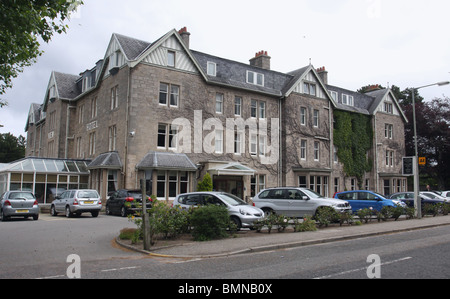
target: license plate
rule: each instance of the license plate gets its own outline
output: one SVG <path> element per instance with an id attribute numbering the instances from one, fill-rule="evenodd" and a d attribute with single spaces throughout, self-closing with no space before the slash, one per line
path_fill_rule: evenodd
<path id="1" fill-rule="evenodd" d="M 30 211 L 28 210 L 16 210 L 16 213 L 27 213 Z"/>
<path id="2" fill-rule="evenodd" d="M 92 204 L 95 202 L 93 201 L 84 201 L 84 204 Z"/>

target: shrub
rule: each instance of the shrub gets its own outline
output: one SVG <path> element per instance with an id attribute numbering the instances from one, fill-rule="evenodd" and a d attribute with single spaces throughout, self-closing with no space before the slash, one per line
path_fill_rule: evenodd
<path id="1" fill-rule="evenodd" d="M 213 191 L 213 183 L 211 177 L 209 173 L 205 173 L 207 174 L 204 176 L 202 181 L 198 182 L 197 189 L 198 192 L 205 191 Z"/>
<path id="2" fill-rule="evenodd" d="M 359 218 L 361 222 L 368 223 L 368 222 L 371 218 L 373 213 L 372 208 L 364 208 L 366 209 L 361 209 L 357 211 L 357 215 Z"/>
<path id="3" fill-rule="evenodd" d="M 317 230 L 316 221 L 311 218 L 313 217 L 309 216 L 308 216 L 303 219 L 303 222 L 301 222 L 297 220 L 294 221 L 294 231 L 297 232 L 315 231 Z"/>
<path id="4" fill-rule="evenodd" d="M 321 207 L 319 208 L 318 208 L 314 217 L 312 218 L 314 219 L 318 222 L 319 226 L 320 227 L 325 226 L 326 228 L 330 224 L 334 222 L 338 222 L 339 220 L 339 214 L 334 208 L 330 207 Z"/>
<path id="5" fill-rule="evenodd" d="M 195 241 L 206 241 L 214 239 L 218 239 L 223 238 L 227 236 L 226 231 L 230 224 L 230 219 L 228 213 L 227 208 L 223 206 L 212 205 L 209 205 L 199 208 L 193 210 L 190 218 L 190 222 L 193 228 L 192 234 Z"/>

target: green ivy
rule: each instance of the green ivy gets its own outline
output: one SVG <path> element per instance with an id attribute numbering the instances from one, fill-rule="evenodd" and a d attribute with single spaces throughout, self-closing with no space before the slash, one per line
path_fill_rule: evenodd
<path id="1" fill-rule="evenodd" d="M 350 177 L 356 177 L 361 188 L 364 174 L 371 171 L 373 166 L 373 161 L 369 158 L 367 158 L 367 152 L 373 148 L 373 131 L 370 116 L 342 111 L 334 111 L 334 118 L 335 122 L 334 131 L 334 144 L 337 148 L 337 153 L 339 160 L 343 164 L 345 174 Z"/>

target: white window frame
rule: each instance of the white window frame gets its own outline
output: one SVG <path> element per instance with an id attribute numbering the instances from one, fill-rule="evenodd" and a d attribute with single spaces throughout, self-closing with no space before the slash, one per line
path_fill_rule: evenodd
<path id="1" fill-rule="evenodd" d="M 176 66 L 176 52 L 171 50 L 168 50 L 167 53 L 167 66 L 175 68 Z"/>
<path id="2" fill-rule="evenodd" d="M 314 143 L 314 161 L 320 161 L 320 142 L 316 141 Z"/>
<path id="3" fill-rule="evenodd" d="M 246 75 L 247 83 L 260 86 L 264 86 L 264 74 L 251 71 L 247 71 Z"/>
<path id="4" fill-rule="evenodd" d="M 222 93 L 216 93 L 215 100 L 215 112 L 218 114 L 223 114 L 224 106 L 224 94 Z"/>
<path id="5" fill-rule="evenodd" d="M 224 138 L 224 131 L 222 130 L 216 129 L 215 132 L 215 153 L 220 154 L 224 153 L 223 152 Z"/>
<path id="6" fill-rule="evenodd" d="M 216 77 L 217 73 L 217 64 L 213 62 L 209 61 L 207 63 L 207 75 L 213 76 Z"/>

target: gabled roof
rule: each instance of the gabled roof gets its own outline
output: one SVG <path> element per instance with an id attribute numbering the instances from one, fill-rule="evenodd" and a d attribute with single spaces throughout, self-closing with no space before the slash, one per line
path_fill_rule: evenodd
<path id="1" fill-rule="evenodd" d="M 390 96 L 392 99 L 399 113 L 405 122 L 408 123 L 408 120 L 401 107 L 397 99 L 394 94 L 390 88 L 386 89 L 382 89 L 369 92 L 365 94 L 374 97 L 374 100 L 372 104 L 369 109 L 370 114 L 375 114 L 380 105 Z"/>

